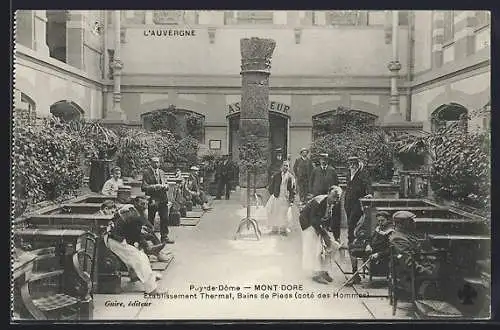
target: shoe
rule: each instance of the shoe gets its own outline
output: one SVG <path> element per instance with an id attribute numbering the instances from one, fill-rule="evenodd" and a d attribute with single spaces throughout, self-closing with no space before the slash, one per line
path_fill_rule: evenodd
<path id="1" fill-rule="evenodd" d="M 158 259 L 159 262 L 166 262 L 170 261 L 173 257 L 173 254 L 169 252 L 170 253 L 163 254 L 159 254 Z"/>
<path id="2" fill-rule="evenodd" d="M 162 243 L 169 244 L 174 244 L 175 242 L 175 241 L 167 237 L 168 238 L 162 239 Z"/>
<path id="3" fill-rule="evenodd" d="M 146 250 L 146 254 L 152 255 L 156 255 L 164 248 L 166 243 L 162 243 L 160 244 L 154 245 L 147 248 Z"/>
<path id="4" fill-rule="evenodd" d="M 352 285 L 361 283 L 361 277 L 358 275 L 357 275 L 353 277 L 349 280 L 350 281 L 346 283 L 346 286 L 352 286 Z"/>
<path id="5" fill-rule="evenodd" d="M 157 281 L 162 279 L 162 275 L 157 273 L 156 275 L 155 273 L 155 277 Z"/>
<path id="6" fill-rule="evenodd" d="M 330 283 L 327 280 L 320 275 L 317 275 L 313 277 L 312 280 L 318 283 L 324 284 L 328 285 Z"/>
<path id="7" fill-rule="evenodd" d="M 153 290 L 150 292 L 145 293 L 148 295 L 153 295 L 166 293 L 165 291 L 161 291 L 157 288 Z"/>
<path id="8" fill-rule="evenodd" d="M 332 277 L 327 273 L 329 272 L 324 271 L 326 272 L 322 272 L 322 275 L 325 280 L 331 283 L 332 281 L 333 283 L 333 281 Z"/>

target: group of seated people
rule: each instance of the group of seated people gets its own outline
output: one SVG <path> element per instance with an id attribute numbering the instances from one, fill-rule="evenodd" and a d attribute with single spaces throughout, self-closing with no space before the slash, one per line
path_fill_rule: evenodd
<path id="1" fill-rule="evenodd" d="M 161 243 L 159 239 L 155 234 L 153 225 L 147 219 L 144 212 L 147 208 L 147 198 L 142 196 L 133 198 L 132 204 L 126 204 L 119 206 L 112 200 L 107 200 L 103 202 L 100 209 L 100 213 L 106 215 L 114 215 L 113 220 L 109 223 L 104 236 L 104 244 L 127 266 L 130 276 L 131 282 L 140 281 L 144 284 L 146 293 L 155 293 L 157 289 L 156 281 L 161 279 L 161 275 L 154 273 L 151 267 L 151 260 L 166 261 L 171 258 L 171 253 L 164 251 L 165 243 Z"/>
<path id="2" fill-rule="evenodd" d="M 415 221 L 416 215 L 408 211 L 400 211 L 393 213 L 391 222 L 391 215 L 387 212 L 381 211 L 376 214 L 377 224 L 372 232 L 368 227 L 368 223 L 363 215 L 355 228 L 355 238 L 348 248 L 351 256 L 357 258 L 361 258 L 365 263 L 368 259 L 375 264 L 381 264 L 385 267 L 387 274 L 389 265 L 388 261 L 392 247 L 396 257 L 398 261 L 397 266 L 398 277 L 409 285 L 410 281 L 411 272 L 415 269 L 417 277 L 434 278 L 437 274 L 437 264 L 434 256 L 424 254 L 421 252 L 432 250 L 432 246 L 426 246 L 426 241 L 420 240 L 415 233 L 416 233 Z M 360 282 L 359 273 L 351 278 L 350 284 Z M 357 268 L 352 271 L 356 272 Z"/>
<path id="3" fill-rule="evenodd" d="M 180 169 L 176 169 L 175 174 L 170 179 L 171 181 L 176 183 L 175 187 L 179 192 L 176 191 L 173 195 L 172 203 L 183 204 L 187 201 L 191 201 L 195 205 L 200 205 L 203 210 L 207 211 L 211 209 L 207 195 L 203 190 L 201 186 L 202 183 L 199 174 L 200 169 L 196 166 L 191 166 L 189 176 L 184 177 Z M 104 183 L 101 193 L 104 195 L 112 196 L 116 196 L 120 187 L 124 186 L 123 180 L 121 177 L 121 168 L 117 166 L 111 170 L 111 178 Z"/>

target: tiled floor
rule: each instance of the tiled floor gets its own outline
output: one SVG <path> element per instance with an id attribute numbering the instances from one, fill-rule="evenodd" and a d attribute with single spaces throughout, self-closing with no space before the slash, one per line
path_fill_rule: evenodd
<path id="1" fill-rule="evenodd" d="M 103 320 L 125 320 L 130 319 L 141 320 L 248 319 L 379 319 L 408 318 L 408 313 L 403 304 L 394 317 L 387 298 L 354 298 L 354 288 L 343 288 L 338 297 L 334 297 L 335 292 L 346 279 L 335 264 L 331 272 L 334 282 L 328 286 L 312 282 L 301 270 L 301 233 L 297 223 L 288 237 L 270 235 L 265 232 L 260 242 L 247 239 L 233 240 L 234 233 L 245 211 L 241 209 L 238 196 L 235 192 L 230 201 L 215 201 L 213 210 L 205 214 L 199 224 L 194 227 L 176 227 L 172 229 L 176 243 L 167 247 L 175 254 L 175 259 L 165 272 L 159 286 L 170 295 L 179 294 L 197 294 L 197 299 L 178 298 L 145 299 L 141 291 L 143 286 L 139 283 L 132 285 L 125 280 L 123 284 L 126 293 L 119 295 L 95 295 L 94 319 Z M 367 292 L 371 295 L 388 295 L 385 283 L 375 288 L 368 288 L 365 282 L 355 288 L 359 294 Z M 233 294 L 229 299 L 219 298 L 215 299 L 207 298 L 191 288 L 202 286 L 216 286 L 216 291 L 202 291 L 211 294 Z M 278 291 L 255 291 L 255 285 L 278 285 Z M 350 270 L 347 258 L 340 256 L 336 260 L 345 271 Z M 280 291 L 282 285 L 301 285 L 303 290 Z M 238 293 L 257 295 L 258 298 L 238 297 Z M 124 307 L 106 306 L 113 302 L 124 302 Z M 137 301 L 149 306 L 127 306 Z M 267 293 L 269 298 L 260 297 Z M 240 291 L 234 291 L 239 285 Z"/>

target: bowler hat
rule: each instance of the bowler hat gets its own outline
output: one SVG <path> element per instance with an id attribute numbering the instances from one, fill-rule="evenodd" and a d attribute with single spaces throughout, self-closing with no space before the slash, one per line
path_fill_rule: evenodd
<path id="1" fill-rule="evenodd" d="M 408 221 L 412 220 L 417 217 L 416 216 L 414 213 L 407 211 L 398 211 L 393 214 L 393 219 L 395 222 Z"/>
<path id="2" fill-rule="evenodd" d="M 199 171 L 199 167 L 195 166 L 191 166 L 190 170 L 197 171 Z"/>
<path id="3" fill-rule="evenodd" d="M 305 151 L 307 152 L 310 151 L 306 148 L 301 148 L 299 153 L 301 153 Z"/>

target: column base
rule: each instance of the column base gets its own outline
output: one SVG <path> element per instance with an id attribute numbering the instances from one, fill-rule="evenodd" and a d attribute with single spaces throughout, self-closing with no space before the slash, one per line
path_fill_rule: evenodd
<path id="1" fill-rule="evenodd" d="M 401 113 L 390 113 L 385 116 L 384 115 L 383 122 L 386 123 L 397 123 L 405 121 Z"/>
<path id="2" fill-rule="evenodd" d="M 125 121 L 127 120 L 125 112 L 119 111 L 114 110 L 106 113 L 106 118 L 104 118 L 104 120 L 117 121 Z"/>
<path id="3" fill-rule="evenodd" d="M 258 201 L 262 203 L 262 206 L 265 206 L 269 198 L 269 193 L 267 189 L 268 188 L 257 188 L 256 191 L 257 195 L 260 197 Z M 245 188 L 240 188 L 240 204 L 242 207 L 246 207 L 247 203 L 247 189 Z M 250 189 L 251 198 L 249 203 L 253 206 L 257 205 L 256 204 L 255 197 L 254 199 L 252 195 L 253 193 L 253 189 Z"/>

